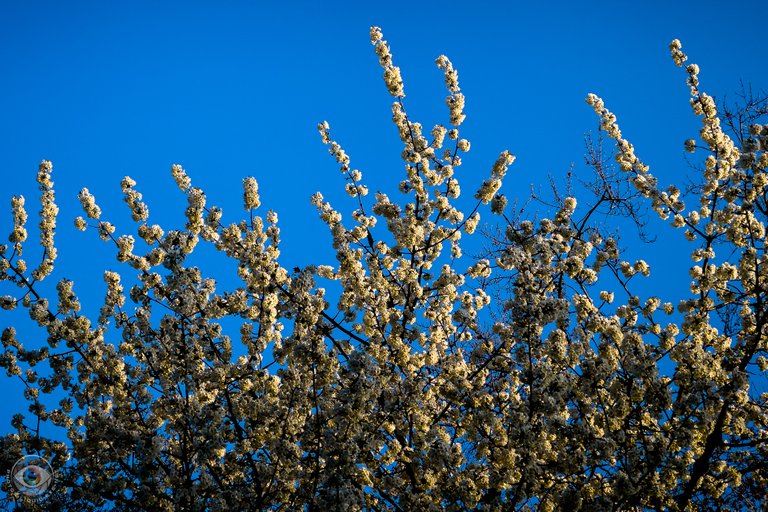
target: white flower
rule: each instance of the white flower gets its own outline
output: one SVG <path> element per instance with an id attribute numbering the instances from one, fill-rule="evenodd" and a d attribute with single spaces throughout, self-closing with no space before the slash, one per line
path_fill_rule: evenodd
<path id="1" fill-rule="evenodd" d="M 181 165 L 177 164 L 173 164 L 171 169 L 171 173 L 173 178 L 177 185 L 182 191 L 186 191 L 191 185 L 191 179 L 187 175 Z"/>
<path id="2" fill-rule="evenodd" d="M 98 220 L 101 214 L 101 210 L 96 204 L 94 196 L 91 194 L 87 188 L 83 188 L 80 192 L 78 196 L 84 211 L 89 218 L 93 219 Z"/>
<path id="3" fill-rule="evenodd" d="M 243 184 L 244 192 L 243 196 L 244 200 L 244 206 L 246 210 L 256 209 L 261 205 L 258 190 L 258 184 L 255 178 L 251 177 L 247 178 L 243 179 Z"/>

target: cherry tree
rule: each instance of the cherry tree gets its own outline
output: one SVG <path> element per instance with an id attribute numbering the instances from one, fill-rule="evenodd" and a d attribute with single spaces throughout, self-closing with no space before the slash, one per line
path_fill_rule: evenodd
<path id="1" fill-rule="evenodd" d="M 261 213 L 257 180 L 243 179 L 243 219 L 230 222 L 178 164 L 170 172 L 188 202 L 184 229 L 166 229 L 152 222 L 136 182 L 125 176 L 120 186 L 136 227 L 134 237 L 110 223 L 87 188 L 78 195 L 85 214 L 74 223 L 114 246 L 122 272 L 104 271 L 105 298 L 97 319 L 82 315 L 75 283 L 64 279 L 49 287 L 57 255 L 54 239 L 57 215 L 50 161 L 39 165 L 41 263 L 28 267 L 26 203 L 22 196 L 12 197 L 13 228 L 7 245 L 0 246 L 0 278 L 4 283 L 3 310 L 24 309 L 48 339 L 34 345 L 12 327 L 3 328 L 0 362 L 8 376 L 23 381 L 29 409 L 14 416 L 11 433 L 3 436 L 0 460 L 4 472 L 26 453 L 46 458 L 56 472 L 49 493 L 32 499 L 7 480 L 2 489 L 23 508 L 79 510 L 518 510 L 757 509 L 768 486 L 766 396 L 750 393 L 751 378 L 768 370 L 768 258 L 764 246 L 768 206 L 768 127 L 754 114 L 734 139 L 723 128 L 714 99 L 699 89 L 698 66 L 688 63 L 677 39 L 670 46 L 674 62 L 686 70 L 693 111 L 702 120 L 701 132 L 684 147 L 704 156 L 699 184 L 686 194 L 674 185 L 662 189 L 599 96 L 587 96 L 607 137 L 615 141 L 617 173 L 610 174 L 596 158 L 594 194 L 581 207 L 573 196 L 558 196 L 556 209 L 547 217 L 510 216 L 500 185 L 515 157 L 503 150 L 475 194 L 470 211 L 458 208 L 462 159 L 471 143 L 460 135 L 465 101 L 454 66 L 446 56 L 436 58 L 447 88 L 448 122 L 428 128 L 407 115 L 403 80 L 379 27 L 369 31 L 392 102 L 391 116 L 402 144 L 404 173 L 396 199 L 380 192 L 371 198 L 362 176 L 324 121 L 317 128 L 346 181 L 345 190 L 358 207 L 345 217 L 319 192 L 311 198 L 329 232 L 337 264 L 288 269 L 282 265 L 277 213 Z M 643 202 L 691 243 L 691 296 L 678 304 L 633 292 L 636 279 L 653 279 L 648 262 L 624 260 L 618 243 L 593 216 L 603 208 L 638 216 Z M 226 256 L 239 284 L 226 290 L 191 261 L 199 243 Z M 462 240 L 474 234 L 484 213 L 496 214 L 500 232 L 486 258 L 462 254 Z M 51 425 L 60 436 L 43 436 L 40 424 Z"/>

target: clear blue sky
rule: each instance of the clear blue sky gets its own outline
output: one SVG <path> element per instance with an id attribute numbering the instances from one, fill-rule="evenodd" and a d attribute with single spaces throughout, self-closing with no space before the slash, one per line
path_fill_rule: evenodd
<path id="1" fill-rule="evenodd" d="M 317 121 L 327 120 L 372 191 L 392 189 L 403 176 L 396 132 L 390 121 L 390 102 L 367 34 L 370 24 L 381 25 L 405 80 L 406 102 L 410 115 L 427 126 L 446 120 L 444 83 L 433 59 L 444 52 L 456 65 L 467 104 L 463 135 L 473 142 L 460 176 L 467 197 L 481 183 L 499 152 L 508 147 L 518 158 L 503 189 L 510 198 L 527 196 L 530 184 L 545 186 L 547 173 L 563 176 L 572 163 L 583 170 L 583 135 L 597 126 L 597 118 L 583 99 L 589 91 L 599 94 L 617 115 L 623 131 L 662 182 L 683 184 L 688 171 L 681 144 L 699 130 L 690 111 L 684 73 L 669 59 L 667 45 L 676 36 L 701 70 L 701 87 L 716 95 L 738 92 L 740 81 L 768 89 L 765 26 L 768 4 L 757 1 L 731 3 L 707 0 L 695 2 L 548 2 L 532 8 L 533 2 L 282 2 L 119 2 L 2 2 L 0 12 L 0 228 L 10 231 L 10 195 L 22 193 L 28 198 L 31 225 L 35 224 L 36 168 L 41 159 L 52 159 L 61 218 L 57 238 L 61 258 L 50 285 L 63 276 L 73 279 L 87 311 L 96 311 L 103 292 L 102 269 L 119 269 L 112 249 L 93 234 L 76 232 L 71 220 L 80 213 L 77 191 L 87 185 L 121 233 L 133 231 L 118 185 L 123 175 L 133 176 L 148 203 L 152 221 L 182 228 L 184 200 L 168 173 L 172 163 L 181 163 L 212 204 L 224 206 L 225 220 L 241 215 L 241 179 L 251 174 L 259 180 L 264 212 L 271 207 L 280 214 L 285 267 L 333 260 L 326 231 L 308 200 L 319 189 L 345 213 L 356 207 L 342 195 L 344 181 L 315 131 Z M 653 245 L 649 259 L 661 280 L 686 286 L 684 254 L 679 268 L 668 265 L 667 250 L 674 242 Z M 6 432 L 9 413 L 24 403 L 10 393 L 0 411 L 0 432 Z M 14 317 L 2 315 L 0 329 Z M 33 235 L 28 250 L 35 255 Z"/>

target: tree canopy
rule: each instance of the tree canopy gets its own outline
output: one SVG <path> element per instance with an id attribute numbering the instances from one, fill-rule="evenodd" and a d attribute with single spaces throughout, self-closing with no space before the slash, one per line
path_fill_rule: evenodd
<path id="1" fill-rule="evenodd" d="M 188 201 L 184 229 L 166 229 L 152 222 L 136 182 L 126 175 L 120 186 L 136 227 L 134 236 L 110 223 L 87 188 L 78 194 L 84 213 L 74 224 L 113 245 L 123 271 L 104 271 L 105 297 L 97 319 L 83 315 L 73 281 L 62 279 L 48 287 L 55 266 L 57 213 L 50 161 L 40 163 L 39 265 L 28 265 L 26 202 L 20 195 L 12 198 L 13 226 L 8 245 L 0 245 L 1 308 L 23 308 L 46 335 L 44 342 L 26 341 L 15 327 L 3 327 L 0 364 L 9 377 L 23 380 L 30 409 L 13 417 L 12 432 L 1 437 L 0 463 L 5 473 L 27 453 L 46 458 L 55 472 L 51 489 L 41 497 L 29 497 L 9 478 L 2 488 L 19 507 L 76 510 L 714 510 L 758 510 L 768 487 L 768 394 L 755 394 L 750 387 L 768 368 L 768 256 L 764 242 L 768 214 L 768 128 L 765 101 L 756 100 L 725 112 L 700 88 L 698 66 L 688 62 L 679 40 L 669 44 L 674 63 L 683 69 L 701 131 L 683 145 L 698 162 L 695 184 L 662 188 L 602 100 L 592 93 L 586 97 L 612 147 L 613 163 L 594 143 L 588 156 L 594 173 L 580 198 L 554 190 L 550 213 L 528 208 L 512 212 L 499 189 L 515 156 L 502 150 L 468 209 L 458 208 L 462 160 L 471 143 L 461 136 L 465 101 L 453 63 L 443 55 L 435 60 L 447 86 L 447 121 L 429 128 L 408 116 L 402 77 L 379 27 L 369 31 L 392 102 L 391 115 L 402 145 L 403 175 L 396 198 L 380 192 L 370 197 L 362 175 L 324 121 L 317 129 L 339 167 L 356 208 L 345 217 L 319 192 L 310 199 L 328 228 L 337 265 L 282 266 L 277 212 L 261 213 L 257 179 L 245 177 L 241 220 L 228 220 L 178 164 L 170 173 Z M 619 240 L 604 219 L 630 218 L 642 229 L 644 205 L 690 243 L 690 288 L 688 297 L 675 305 L 662 295 L 636 293 L 637 280 L 654 279 L 648 262 L 625 260 Z M 193 251 L 204 245 L 226 257 L 239 284 L 226 290 L 191 261 Z M 477 257 L 461 253 L 464 239 L 485 235 L 487 252 Z M 484 214 L 495 215 L 495 228 L 475 233 Z M 41 435 L 41 424 L 54 425 L 59 436 Z"/>

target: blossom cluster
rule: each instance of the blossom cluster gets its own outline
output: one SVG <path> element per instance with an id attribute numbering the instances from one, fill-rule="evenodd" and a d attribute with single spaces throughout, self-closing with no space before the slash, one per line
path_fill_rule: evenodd
<path id="1" fill-rule="evenodd" d="M 375 46 L 375 50 L 380 64 L 384 70 L 384 80 L 388 90 L 391 95 L 398 98 L 404 98 L 404 89 L 399 67 L 393 65 L 390 47 L 384 39 L 380 28 L 375 26 L 370 28 L 370 35 L 371 43 Z"/>

